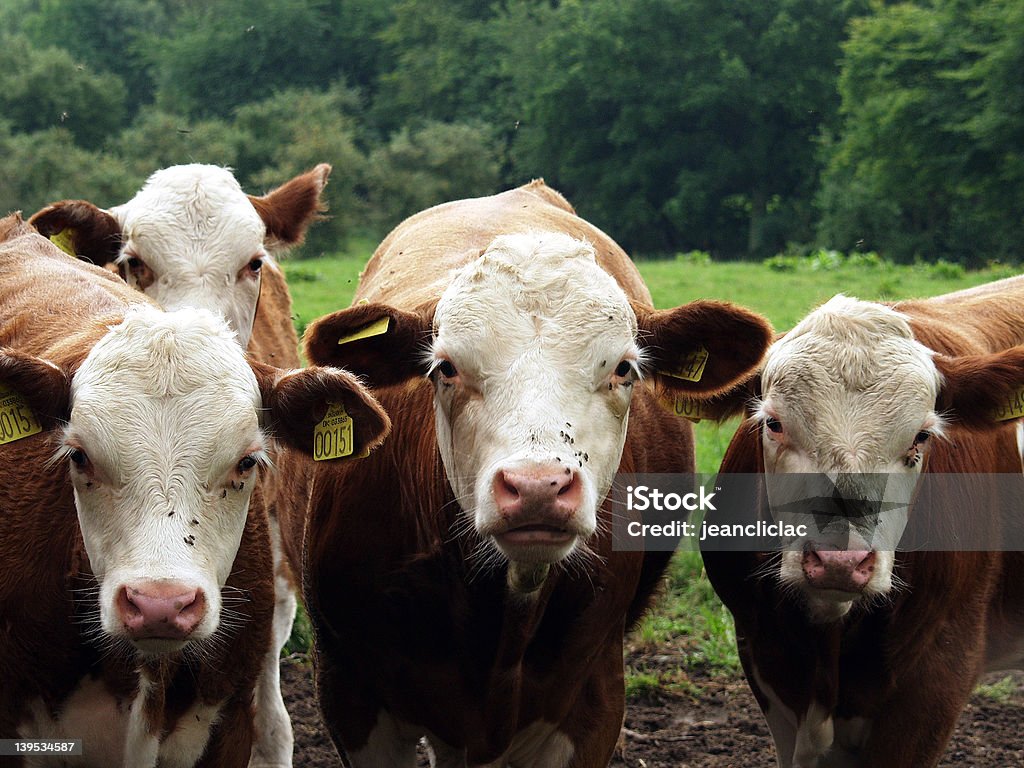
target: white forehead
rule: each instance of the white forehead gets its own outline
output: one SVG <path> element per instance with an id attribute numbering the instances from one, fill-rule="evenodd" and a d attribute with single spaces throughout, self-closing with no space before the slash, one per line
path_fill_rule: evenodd
<path id="1" fill-rule="evenodd" d="M 882 441 L 897 430 L 920 430 L 922 420 L 932 412 L 941 381 L 930 350 L 915 340 L 907 317 L 883 305 L 838 295 L 811 313 L 769 350 L 762 376 L 762 386 L 766 405 L 788 421 L 787 426 L 803 429 L 820 439 L 833 432 Z"/>
<path id="2" fill-rule="evenodd" d="M 499 236 L 482 255 L 459 271 L 441 297 L 435 315 L 435 331 L 445 344 L 465 345 L 480 350 L 507 348 L 516 338 L 555 337 L 562 348 L 577 349 L 597 338 L 607 338 L 612 345 L 631 344 L 637 328 L 635 315 L 624 292 L 610 275 L 598 266 L 593 248 L 590 244 L 560 233 L 541 232 Z"/>
<path id="3" fill-rule="evenodd" d="M 131 309 L 121 324 L 113 327 L 96 345 L 76 373 L 73 382 L 77 396 L 89 388 L 117 387 L 117 391 L 134 382 L 130 389 L 140 391 L 150 396 L 177 396 L 201 389 L 226 387 L 232 392 L 240 390 L 258 398 L 258 385 L 233 333 L 222 318 L 208 311 L 190 308 L 167 312 L 145 305 Z"/>
<path id="4" fill-rule="evenodd" d="M 227 450 L 240 450 L 234 443 L 254 440 L 258 435 L 258 411 L 262 402 L 255 376 L 234 336 L 220 317 L 206 311 L 189 308 L 167 313 L 144 305 L 133 310 L 95 346 L 73 377 L 71 430 L 115 445 L 138 439 L 137 433 L 159 433 L 208 437 L 217 434 Z"/>
<path id="5" fill-rule="evenodd" d="M 129 202 L 111 209 L 111 213 L 120 223 L 126 239 L 145 249 L 147 258 L 161 257 L 173 261 L 201 255 L 208 259 L 227 256 L 249 259 L 264 240 L 265 225 L 230 170 L 212 165 L 191 164 L 171 167 L 153 173 L 144 186 Z"/>

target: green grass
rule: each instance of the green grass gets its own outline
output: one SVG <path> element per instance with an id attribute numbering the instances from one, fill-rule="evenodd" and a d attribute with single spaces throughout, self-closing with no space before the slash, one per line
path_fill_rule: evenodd
<path id="1" fill-rule="evenodd" d="M 1013 268 L 999 265 L 981 271 L 967 272 L 953 264 L 899 266 L 880 261 L 870 254 L 846 259 L 826 251 L 805 258 L 779 256 L 762 263 L 714 263 L 698 254 L 665 261 L 637 261 L 657 307 L 671 307 L 700 297 L 732 301 L 765 315 L 778 331 L 789 329 L 812 308 L 840 292 L 866 300 L 887 300 L 938 295 L 1016 274 Z M 734 673 L 739 669 L 732 619 L 705 578 L 699 552 L 680 552 L 673 558 L 664 595 L 630 638 L 630 651 L 635 655 L 667 647 L 684 660 L 680 669 L 667 670 L 640 662 L 627 668 L 627 689 L 631 696 L 649 695 L 660 690 L 687 690 L 686 669 L 697 667 Z M 307 261 L 287 261 L 285 265 L 300 333 L 311 320 L 349 305 L 361 270 L 375 245 L 360 241 L 346 254 Z M 738 422 L 734 420 L 723 424 L 703 422 L 695 427 L 698 472 L 715 473 Z M 309 648 L 308 623 L 302 616 L 290 650 Z M 1003 696 L 1009 683 L 1003 681 L 983 688 L 982 695 Z"/>
<path id="2" fill-rule="evenodd" d="M 300 337 L 309 323 L 313 320 L 349 306 L 356 288 L 360 274 L 376 246 L 374 242 L 364 239 L 358 239 L 353 241 L 346 253 L 333 256 L 299 260 L 285 259 L 282 264 L 292 297 L 296 327 Z"/>
<path id="3" fill-rule="evenodd" d="M 978 685 L 975 691 L 976 694 L 993 701 L 997 703 L 1006 703 L 1012 699 L 1017 690 L 1017 684 L 1012 676 L 1007 676 L 994 683 Z"/>

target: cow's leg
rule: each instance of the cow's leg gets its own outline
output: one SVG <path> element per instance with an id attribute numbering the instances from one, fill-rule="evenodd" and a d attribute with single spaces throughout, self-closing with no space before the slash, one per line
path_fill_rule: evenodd
<path id="1" fill-rule="evenodd" d="M 449 746 L 433 736 L 428 736 L 425 740 L 431 768 L 467 768 L 465 749 L 457 749 Z"/>
<path id="2" fill-rule="evenodd" d="M 243 768 L 247 766 L 254 743 L 254 727 L 252 709 L 247 696 L 242 696 L 225 704 L 220 711 L 220 715 L 213 727 L 207 748 L 199 762 L 195 763 L 195 768 Z M 177 765 L 169 761 L 167 765 Z M 161 762 L 161 768 L 166 764 Z"/>
<path id="3" fill-rule="evenodd" d="M 351 768 L 413 768 L 416 764 L 416 748 L 422 734 L 422 729 L 418 729 L 399 719 L 382 709 L 377 714 L 377 718 L 365 744 L 357 749 L 347 750 L 348 762 Z"/>
<path id="4" fill-rule="evenodd" d="M 766 720 L 776 751 L 776 758 L 779 768 L 790 768 L 793 764 L 794 754 L 796 747 L 799 722 L 796 712 L 787 706 L 764 679 L 752 659 L 743 656 L 744 665 L 747 672 L 748 682 Z"/>
<path id="5" fill-rule="evenodd" d="M 559 725 L 550 742 L 552 749 L 549 759 L 532 764 L 542 768 L 605 768 L 612 758 L 622 727 L 625 711 L 625 692 L 622 639 L 625 627 L 621 625 L 617 630 L 613 629 L 608 641 L 590 666 L 588 678 L 568 717 Z"/>
<path id="6" fill-rule="evenodd" d="M 265 659 L 256 687 L 255 696 L 255 718 L 256 740 L 249 764 L 250 768 L 290 768 L 292 764 L 293 746 L 293 732 L 289 716 L 284 704 L 280 684 L 280 653 L 290 636 L 297 608 L 295 589 L 287 563 L 283 555 L 280 532 L 277 518 L 273 517 L 269 526 L 272 544 L 275 580 L 275 602 L 273 618 L 273 641 Z"/>
<path id="7" fill-rule="evenodd" d="M 947 694 L 922 699 L 920 686 L 900 681 L 901 690 L 871 723 L 871 732 L 864 750 L 860 756 L 860 766 L 884 765 L 888 768 L 931 768 L 938 764 L 952 734 L 960 713 L 968 702 L 970 690 L 949 690 Z"/>

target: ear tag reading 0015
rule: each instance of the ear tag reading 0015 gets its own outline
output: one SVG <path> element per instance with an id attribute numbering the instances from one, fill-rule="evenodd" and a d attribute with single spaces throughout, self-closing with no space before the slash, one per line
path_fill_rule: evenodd
<path id="1" fill-rule="evenodd" d="M 1015 419 L 1024 416 L 1024 387 L 1016 391 L 1013 395 L 1009 396 L 1004 403 L 994 410 L 992 417 L 994 421 L 1005 421 Z"/>
<path id="2" fill-rule="evenodd" d="M 353 421 L 341 404 L 331 403 L 324 418 L 314 429 L 314 443 L 313 458 L 318 461 L 342 458 L 349 456 L 353 453 Z"/>
<path id="3" fill-rule="evenodd" d="M 705 369 L 709 356 L 708 352 L 701 344 L 696 350 L 682 358 L 679 367 L 675 370 L 670 371 L 666 370 L 661 372 L 672 377 L 694 382 L 700 381 Z"/>
<path id="4" fill-rule="evenodd" d="M 19 393 L 5 386 L 0 383 L 0 444 L 5 444 L 42 432 L 42 427 L 27 404 Z"/>
<path id="5" fill-rule="evenodd" d="M 350 334 L 340 338 L 337 343 L 339 345 L 386 333 L 389 327 L 390 317 L 386 316 L 368 325 L 361 328 Z"/>

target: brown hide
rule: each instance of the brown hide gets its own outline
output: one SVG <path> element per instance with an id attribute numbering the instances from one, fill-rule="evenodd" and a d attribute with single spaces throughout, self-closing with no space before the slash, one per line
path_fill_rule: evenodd
<path id="1" fill-rule="evenodd" d="M 738 650 L 751 688 L 770 720 L 773 705 L 762 685 L 767 685 L 800 720 L 813 701 L 837 718 L 868 718 L 871 734 L 855 765 L 894 768 L 924 768 L 937 765 L 958 717 L 981 672 L 1020 651 L 1024 622 L 1024 557 L 1018 552 L 897 552 L 895 575 L 908 586 L 895 589 L 889 601 L 855 606 L 841 622 L 810 623 L 799 599 L 778 587 L 771 553 L 704 552 L 703 561 L 712 584 L 735 618 Z M 1015 422 L 981 427 L 993 401 L 1024 383 L 1023 323 L 1024 277 L 1011 279 L 933 299 L 900 302 L 893 307 L 908 315 L 916 338 L 941 354 L 935 361 L 946 379 L 938 406 L 953 406 L 946 439 L 934 441 L 925 471 L 936 473 L 1003 473 L 1019 477 L 1021 470 Z M 721 473 L 762 473 L 760 424 L 750 418 L 739 427 L 723 459 Z M 756 504 L 763 510 L 767 500 L 737 497 L 726 480 L 717 500 L 724 514 Z M 1002 523 L 981 504 L 970 510 L 972 527 L 1000 534 Z"/>
<path id="2" fill-rule="evenodd" d="M 631 300 L 646 306 L 652 306 L 650 294 L 633 263 L 617 244 L 603 232 L 575 214 L 572 208 L 559 193 L 546 186 L 541 179 L 494 196 L 446 203 L 411 216 L 389 234 L 378 247 L 363 272 L 352 305 L 365 300 L 411 311 L 425 303 L 437 299 L 446 287 L 449 273 L 478 257 L 497 236 L 505 233 L 548 230 L 564 233 L 593 244 L 599 265 L 616 279 Z"/>
<path id="3" fill-rule="evenodd" d="M 127 700 L 134 696 L 138 685 L 138 663 L 129 655 L 102 652 L 84 638 L 99 611 L 77 520 L 71 485 L 63 462 L 55 467 L 50 461 L 60 442 L 59 429 L 53 429 L 0 446 L 0 615 L 5 628 L 0 638 L 0 738 L 14 738 L 32 703 L 41 699 L 51 713 L 60 713 L 65 698 L 86 675 L 100 679 L 109 691 Z M 0 222 L 0 345 L 47 358 L 73 372 L 110 324 L 117 323 L 130 306 L 148 301 L 110 273 L 66 256 L 14 216 Z M 269 539 L 265 517 L 250 513 L 228 585 L 249 598 L 232 605 L 234 619 L 243 629 L 208 647 L 201 660 L 174 654 L 163 657 L 154 673 L 161 682 L 153 692 L 155 728 L 170 732 L 183 712 L 196 701 L 223 702 L 221 719 L 214 727 L 205 765 L 247 765 L 252 732 L 251 696 L 260 664 L 269 646 L 273 593 Z"/>
<path id="4" fill-rule="evenodd" d="M 611 551 L 611 502 L 605 499 L 596 536 L 588 543 L 600 557 L 554 567 L 533 598 L 509 593 L 504 564 L 485 568 L 475 553 L 477 542 L 450 490 L 437 447 L 433 411 L 433 385 L 423 377 L 420 362 L 437 298 L 447 286 L 450 272 L 477 258 L 498 234 L 550 229 L 592 242 L 599 262 L 622 286 L 640 316 L 652 315 L 650 295 L 626 254 L 609 237 L 578 217 L 560 194 L 538 181 L 492 197 L 448 203 L 412 216 L 387 236 L 368 263 L 351 308 L 319 321 L 306 332 L 307 356 L 315 362 L 347 366 L 370 377 L 394 427 L 388 442 L 364 459 L 319 463 L 314 471 L 306 530 L 292 529 L 287 538 L 304 537 L 304 594 L 316 634 L 317 690 L 324 718 L 339 749 L 353 754 L 365 746 L 380 712 L 386 712 L 466 754 L 469 765 L 487 763 L 505 753 L 515 733 L 540 719 L 556 725 L 575 747 L 571 767 L 592 768 L 607 766 L 621 726 L 624 707 L 622 653 L 624 629 L 644 612 L 672 553 L 634 553 Z M 693 428 L 658 405 L 653 380 L 635 386 L 620 471 L 683 473 L 694 471 Z M 338 348 L 339 337 L 385 314 L 392 319 L 388 333 Z M 746 372 L 759 361 L 770 333 L 764 322 L 750 317 Z"/>

